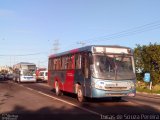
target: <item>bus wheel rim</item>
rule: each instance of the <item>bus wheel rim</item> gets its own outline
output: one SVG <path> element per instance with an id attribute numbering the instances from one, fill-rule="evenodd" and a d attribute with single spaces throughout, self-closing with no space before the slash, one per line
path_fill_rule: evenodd
<path id="1" fill-rule="evenodd" d="M 78 90 L 78 100 L 82 101 L 80 100 L 82 100 L 82 91 L 80 90 Z"/>
<path id="2" fill-rule="evenodd" d="M 56 93 L 60 92 L 59 91 L 58 83 L 56 81 Z"/>

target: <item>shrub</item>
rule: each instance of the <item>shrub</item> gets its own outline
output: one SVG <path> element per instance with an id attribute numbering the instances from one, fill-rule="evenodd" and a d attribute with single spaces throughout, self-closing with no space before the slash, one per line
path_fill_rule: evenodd
<path id="1" fill-rule="evenodd" d="M 153 87 L 153 91 L 160 92 L 160 85 L 158 84 Z"/>

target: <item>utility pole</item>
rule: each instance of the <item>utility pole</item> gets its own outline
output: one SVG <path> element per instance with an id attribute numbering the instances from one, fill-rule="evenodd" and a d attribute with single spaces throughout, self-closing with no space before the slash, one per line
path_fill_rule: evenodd
<path id="1" fill-rule="evenodd" d="M 59 40 L 57 39 L 58 40 L 54 40 L 53 46 L 53 50 L 52 48 L 54 54 L 56 54 L 60 48 L 59 46 L 60 44 L 59 45 Z"/>
<path id="2" fill-rule="evenodd" d="M 11 55 L 10 57 L 10 67 L 11 65 Z"/>
<path id="3" fill-rule="evenodd" d="M 13 62 L 15 65 L 15 56 L 13 56 L 14 58 L 14 62 Z"/>
<path id="4" fill-rule="evenodd" d="M 76 43 L 79 44 L 83 47 L 86 43 L 82 41 Z"/>

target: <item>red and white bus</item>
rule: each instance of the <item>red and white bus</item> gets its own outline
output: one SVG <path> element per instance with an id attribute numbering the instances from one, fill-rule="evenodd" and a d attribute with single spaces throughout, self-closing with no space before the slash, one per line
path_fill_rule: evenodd
<path id="1" fill-rule="evenodd" d="M 48 81 L 49 85 L 53 87 L 55 90 L 57 95 L 61 95 L 63 91 L 77 94 L 77 98 L 80 102 L 84 101 L 85 96 L 86 97 L 95 98 L 112 97 L 114 99 L 120 100 L 122 96 L 135 96 L 136 92 L 135 82 L 136 82 L 135 68 L 133 54 L 133 50 L 127 47 L 117 46 L 107 46 L 91 45 L 93 46 L 88 46 L 76 49 L 61 53 L 57 54 L 54 54 L 49 56 L 48 68 Z"/>

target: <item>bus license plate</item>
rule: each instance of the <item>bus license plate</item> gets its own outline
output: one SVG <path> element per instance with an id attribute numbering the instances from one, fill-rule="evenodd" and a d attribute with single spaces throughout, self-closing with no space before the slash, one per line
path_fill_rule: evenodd
<path id="1" fill-rule="evenodd" d="M 115 87 L 119 84 L 106 84 L 105 87 Z"/>

